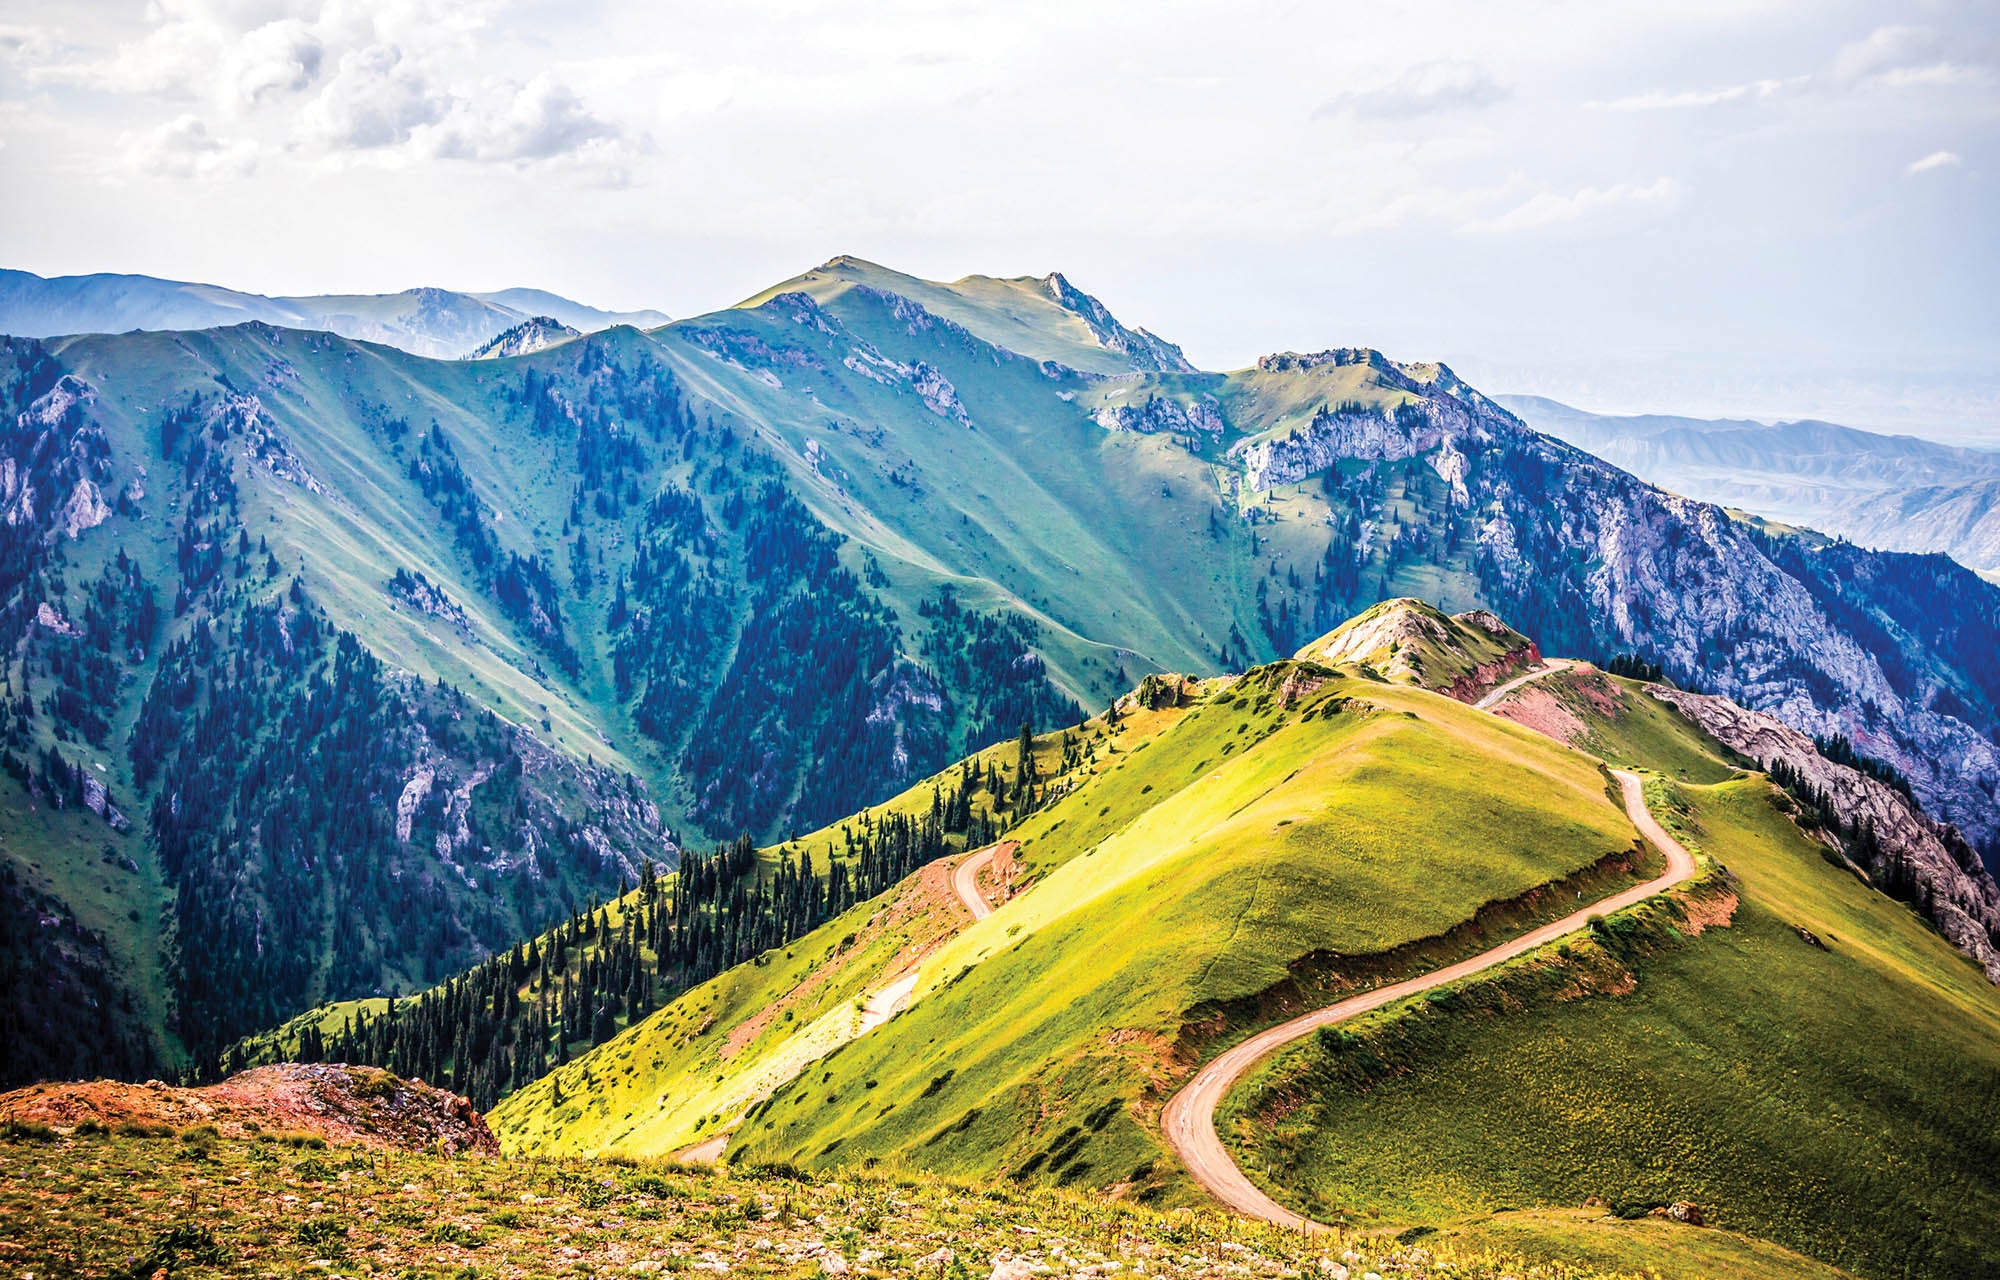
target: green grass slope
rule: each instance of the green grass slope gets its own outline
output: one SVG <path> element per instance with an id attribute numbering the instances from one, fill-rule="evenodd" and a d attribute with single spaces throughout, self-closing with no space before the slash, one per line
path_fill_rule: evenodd
<path id="1" fill-rule="evenodd" d="M 1192 703 L 1145 742 L 1098 753 L 1089 777 L 1015 829 L 1023 892 L 923 960 L 908 1011 L 828 1056 L 752 1113 L 731 1144 L 732 1158 L 828 1164 L 875 1160 L 899 1167 L 1104 1185 L 1141 1181 L 1161 1195 L 1180 1184 L 1149 1125 L 1165 1089 L 1188 1067 L 1180 1040 L 1228 1034 L 1234 1009 L 1297 986 L 1306 971 L 1325 984 L 1368 980 L 1341 967 L 1461 929 L 1486 904 L 1508 901 L 1631 849 L 1636 839 L 1595 764 L 1544 739 L 1436 695 L 1288 662 L 1188 691 Z M 695 1072 L 666 1069 L 644 1081 L 627 1113 L 554 1125 L 542 1150 L 597 1151 L 633 1128 L 633 1118 L 715 1084 L 713 1058 Z M 581 1063 L 600 1078 L 661 1063 L 692 1012 L 672 1024 L 660 1015 Z M 684 1129 L 620 1147 L 640 1154 L 671 1149 Z M 766 1000 L 793 979 L 757 988 Z"/>
<path id="2" fill-rule="evenodd" d="M 1475 1237 L 1517 1238 L 1485 1220 L 1503 1209 L 1602 1200 L 1632 1212 L 1680 1198 L 1699 1203 L 1711 1221 L 1775 1241 L 1867 1277 L 2000 1275 L 2000 1250 L 1991 1227 L 2000 1199 L 1993 1175 L 2000 1147 L 2000 995 L 1907 909 L 1835 866 L 1783 816 L 1765 779 L 1751 777 L 1713 784 L 1656 784 L 1651 794 L 1684 842 L 1728 868 L 1736 900 L 1729 920 L 1709 911 L 1701 929 L 1613 932 L 1536 966 L 1522 966 L 1348 1036 L 1324 1036 L 1281 1058 L 1240 1093 L 1239 1160 L 1316 1216 L 1405 1226 L 1468 1223 Z"/>

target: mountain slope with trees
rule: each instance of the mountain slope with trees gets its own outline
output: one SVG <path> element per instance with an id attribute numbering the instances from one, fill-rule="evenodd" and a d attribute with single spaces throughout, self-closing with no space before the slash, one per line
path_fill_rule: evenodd
<path id="1" fill-rule="evenodd" d="M 1070 724 L 1152 672 L 1219 673 L 1275 658 L 1383 598 L 1419 593 L 1457 611 L 1491 607 L 1559 652 L 1645 662 L 1883 761 L 1978 847 L 1994 838 L 2000 592 L 1941 558 L 1882 555 L 1750 527 L 1533 433 L 1445 369 L 1354 350 L 1273 356 L 1235 374 L 1206 373 L 1059 277 L 932 283 L 843 258 L 733 308 L 645 332 L 617 327 L 517 357 L 461 363 L 269 325 L 8 342 L 0 375 L 4 740 L 12 780 L 6 918 L 58 923 L 9 929 L 9 1025 L 45 1028 L 17 1071 L 95 1069 L 62 1052 L 64 991 L 111 1011 L 102 1064 L 201 1055 L 324 1001 L 414 992 L 505 949 L 714 840 L 775 844 L 907 788 L 982 744 Z M 363 768 L 352 753 L 369 737 L 392 745 Z"/>

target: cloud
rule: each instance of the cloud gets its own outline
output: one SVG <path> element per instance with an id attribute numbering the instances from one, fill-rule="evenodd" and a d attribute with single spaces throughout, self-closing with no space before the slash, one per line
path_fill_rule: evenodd
<path id="1" fill-rule="evenodd" d="M 270 97 L 305 91 L 318 79 L 325 54 L 323 43 L 311 27 L 297 19 L 284 19 L 265 24 L 245 34 L 230 51 L 219 87 L 238 104 L 254 104 Z"/>
<path id="2" fill-rule="evenodd" d="M 1700 108 L 1741 101 L 1771 98 L 1806 84 L 1810 77 L 1797 76 L 1783 79 L 1763 79 L 1711 89 L 1670 92 L 1656 90 L 1590 105 L 1611 111 L 1644 111 Z"/>
<path id="3" fill-rule="evenodd" d="M 299 134 L 305 140 L 333 150 L 368 150 L 395 147 L 409 142 L 419 128 L 442 121 L 452 108 L 448 97 L 431 86 L 427 77 L 394 45 L 377 44 L 342 54 L 337 71 L 305 107 L 299 118 Z"/>
<path id="4" fill-rule="evenodd" d="M 1403 119 L 1446 111 L 1491 105 L 1509 97 L 1512 91 L 1492 78 L 1480 65 L 1459 61 L 1441 60 L 1412 65 L 1394 80 L 1371 89 L 1342 93 L 1322 104 L 1313 114 L 1317 118 L 1343 115 L 1366 119 Z"/>
<path id="5" fill-rule="evenodd" d="M 1937 150 L 1911 163 L 1907 168 L 1906 173 L 1912 176 L 1944 168 L 1960 166 L 1963 159 L 1957 154 L 1948 150 Z"/>
<path id="6" fill-rule="evenodd" d="M 1467 222 L 1460 229 L 1467 232 L 1506 233 L 1532 230 L 1594 217 L 1623 209 L 1667 204 L 1677 199 L 1683 189 L 1669 177 L 1661 177 L 1649 185 L 1620 184 L 1605 188 L 1586 187 L 1567 194 L 1543 190 L 1497 216 Z"/>
<path id="7" fill-rule="evenodd" d="M 1894 89 L 1942 87 L 1991 81 L 1994 72 L 1989 66 L 1952 60 L 1944 55 L 1947 45 L 1938 33 L 1927 28 L 1908 26 L 1883 26 L 1861 40 L 1844 44 L 1834 59 L 1828 76 L 1836 84 L 1846 88 L 1877 87 Z"/>
<path id="8" fill-rule="evenodd" d="M 153 129 L 124 135 L 119 158 L 125 171 L 146 176 L 186 180 L 245 176 L 256 168 L 258 147 L 247 140 L 221 140 L 212 135 L 203 121 L 192 114 L 184 114 Z"/>
<path id="9" fill-rule="evenodd" d="M 1838 82 L 1852 84 L 1874 75 L 1911 62 L 1929 53 L 1936 45 L 1937 35 L 1928 29 L 1914 26 L 1892 25 L 1878 28 L 1863 39 L 1846 44 L 1837 52 L 1831 68 L 1831 76 Z"/>
<path id="10" fill-rule="evenodd" d="M 433 153 L 444 158 L 509 162 L 529 162 L 579 154 L 618 140 L 623 134 L 618 127 L 589 111 L 569 87 L 542 73 L 525 84 L 504 80 L 488 80 L 476 94 L 459 99 L 428 141 Z"/>

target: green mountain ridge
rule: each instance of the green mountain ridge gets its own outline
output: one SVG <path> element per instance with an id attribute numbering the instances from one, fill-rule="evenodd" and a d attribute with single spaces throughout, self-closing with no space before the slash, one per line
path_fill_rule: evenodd
<path id="1" fill-rule="evenodd" d="M 1272 358 L 1234 375 L 1191 372 L 1060 278 L 925 284 L 848 258 L 731 308 L 646 332 L 618 327 L 516 358 L 446 363 L 332 336 L 266 327 L 9 342 L 6 351 L 6 722 L 0 730 L 14 773 L 4 889 L 14 1075 L 93 1068 L 44 978 L 86 991 L 137 1055 L 173 1064 L 327 1000 L 413 992 L 509 947 L 707 837 L 776 843 L 927 778 L 981 744 L 1073 723 L 1151 671 L 1222 672 L 1277 657 L 1381 598 L 1417 594 L 1457 611 L 1490 607 L 1557 650 L 1600 658 L 1640 651 L 1679 677 L 1766 704 L 1900 767 L 1935 813 L 1988 838 L 1998 595 L 1946 566 L 1747 530 L 1526 431 L 1443 369 L 1352 351 Z M 291 826 L 276 778 L 346 800 L 362 837 L 320 851 L 324 834 Z M 329 772 L 365 726 L 404 745 L 358 786 Z M 218 814 L 199 848 L 174 843 L 174 798 L 201 794 Z M 252 673 L 308 617 L 323 656 Z M 274 929 L 297 951 L 281 983 L 251 962 Z M 443 908 L 416 914 L 397 904 L 410 876 Z M 237 923 L 204 951 L 222 902 Z M 299 717 L 320 698 L 350 719 Z"/>
<path id="2" fill-rule="evenodd" d="M 1446 631 L 1453 619 L 1417 602 L 1392 602 L 1307 648 L 1350 656 L 1338 667 L 1291 659 L 1203 683 L 1155 680 L 1064 737 L 1062 787 L 1011 827 L 993 913 L 974 921 L 924 877 L 691 990 L 589 1053 L 507 1097 L 491 1117 L 504 1148 L 518 1155 L 666 1157 L 725 1131 L 729 1162 L 1095 1189 L 1157 1205 L 1202 1203 L 1159 1134 L 1160 1106 L 1205 1060 L 1254 1031 L 1337 997 L 1463 957 L 1657 870 L 1612 797 L 1605 761 L 1650 772 L 1649 802 L 1706 861 L 1695 882 L 1507 966 L 1308 1040 L 1274 1057 L 1233 1096 L 1223 1132 L 1274 1195 L 1352 1229 L 1521 1246 L 1550 1259 L 1590 1248 L 1559 1213 L 1594 1197 L 1625 1213 L 1688 1199 L 1714 1222 L 1864 1275 L 1971 1275 L 2000 1265 L 1980 1228 L 1992 1187 L 1984 1081 L 2000 1077 L 2000 996 L 1911 911 L 1857 877 L 1822 841 L 1849 842 L 1638 683 L 1577 666 L 1505 693 L 1493 713 L 1465 706 L 1501 677 L 1461 684 L 1488 641 L 1443 642 L 1395 676 L 1378 669 L 1384 622 L 1407 635 Z M 1923 1146 L 1921 1168 L 1897 1160 L 1883 1133 Z M 875 1019 L 867 1013 L 892 988 L 908 1002 Z"/>

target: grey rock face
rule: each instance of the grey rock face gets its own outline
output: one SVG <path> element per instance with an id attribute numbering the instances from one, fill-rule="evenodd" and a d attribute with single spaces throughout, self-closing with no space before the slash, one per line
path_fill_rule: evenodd
<path id="1" fill-rule="evenodd" d="M 1650 685 L 1652 696 L 1673 706 L 1712 737 L 1767 768 L 1780 760 L 1825 796 L 1846 826 L 1870 826 L 1880 851 L 1866 871 L 1878 880 L 1894 877 L 1914 887 L 1918 904 L 1953 945 L 1977 962 L 1991 981 L 2000 982 L 2000 887 L 1953 826 L 1931 821 L 1893 787 L 1821 755 L 1810 738 L 1773 716 L 1746 710 L 1724 698 Z"/>

